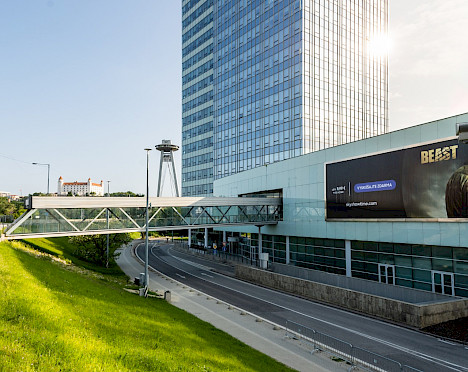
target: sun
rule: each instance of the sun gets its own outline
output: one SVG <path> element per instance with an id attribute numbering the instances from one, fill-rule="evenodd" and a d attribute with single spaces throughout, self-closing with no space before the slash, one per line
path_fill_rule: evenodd
<path id="1" fill-rule="evenodd" d="M 368 50 L 369 54 L 375 57 L 383 57 L 388 55 L 390 46 L 390 42 L 389 38 L 387 34 L 374 34 L 373 36 L 368 39 Z"/>

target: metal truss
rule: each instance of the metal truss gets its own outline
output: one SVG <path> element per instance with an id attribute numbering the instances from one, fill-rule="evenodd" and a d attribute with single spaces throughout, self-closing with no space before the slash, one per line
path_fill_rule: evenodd
<path id="1" fill-rule="evenodd" d="M 145 222 L 146 203 L 145 198 L 87 197 L 30 197 L 28 205 L 29 210 L 9 226 L 5 233 L 6 239 L 23 239 L 27 238 L 118 233 L 129 232 L 144 232 L 146 227 Z M 148 230 L 153 231 L 211 227 L 227 225 L 260 225 L 275 224 L 282 219 L 282 203 L 280 198 L 200 198 L 180 197 L 178 198 L 150 198 L 150 203 L 148 219 Z"/>

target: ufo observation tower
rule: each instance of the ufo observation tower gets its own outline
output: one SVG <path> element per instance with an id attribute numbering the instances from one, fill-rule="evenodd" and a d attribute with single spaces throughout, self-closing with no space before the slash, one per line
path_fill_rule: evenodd
<path id="1" fill-rule="evenodd" d="M 161 144 L 155 146 L 156 150 L 161 152 L 159 173 L 158 182 L 157 197 L 161 196 L 162 187 L 164 182 L 163 172 L 164 170 L 164 163 L 168 164 L 167 165 L 167 169 L 169 173 L 172 171 L 172 175 L 170 173 L 170 178 L 173 183 L 175 190 L 176 197 L 180 197 L 179 192 L 175 167 L 173 153 L 179 149 L 179 146 L 171 143 L 171 140 L 162 140 Z M 170 163 L 172 166 L 171 168 Z"/>

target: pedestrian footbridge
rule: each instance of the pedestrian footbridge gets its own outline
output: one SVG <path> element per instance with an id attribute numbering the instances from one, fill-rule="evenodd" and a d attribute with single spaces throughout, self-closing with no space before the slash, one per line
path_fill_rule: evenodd
<path id="1" fill-rule="evenodd" d="M 132 232 L 144 232 L 146 228 L 146 197 L 30 197 L 27 204 L 28 211 L 15 221 L 6 229 L 4 238 L 9 239 L 21 239 L 39 237 L 48 237 L 101 234 Z M 275 224 L 282 219 L 282 200 L 278 198 L 236 197 L 232 198 L 214 197 L 157 197 L 149 198 L 148 231 L 191 229 L 238 225 L 262 225 Z"/>

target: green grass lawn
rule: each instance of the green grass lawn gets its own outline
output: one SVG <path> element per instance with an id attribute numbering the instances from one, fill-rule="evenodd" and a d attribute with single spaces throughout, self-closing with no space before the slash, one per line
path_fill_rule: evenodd
<path id="1" fill-rule="evenodd" d="M 159 299 L 146 299 L 126 292 L 102 275 L 88 272 L 44 255 L 33 254 L 21 242 L 1 242 L 0 247 L 0 371 L 222 371 L 285 371 L 289 369 L 210 325 Z M 55 243 L 56 255 L 66 257 L 60 244 Z"/>
<path id="2" fill-rule="evenodd" d="M 51 238 L 45 239 L 41 238 L 25 239 L 24 242 L 35 249 L 55 256 L 67 260 L 75 265 L 107 275 L 110 275 L 123 280 L 127 278 L 125 274 L 117 265 L 114 260 L 111 260 L 109 268 L 102 267 L 75 257 L 73 254 L 76 247 L 70 242 L 68 237 L 59 237 L 57 238 Z"/>

